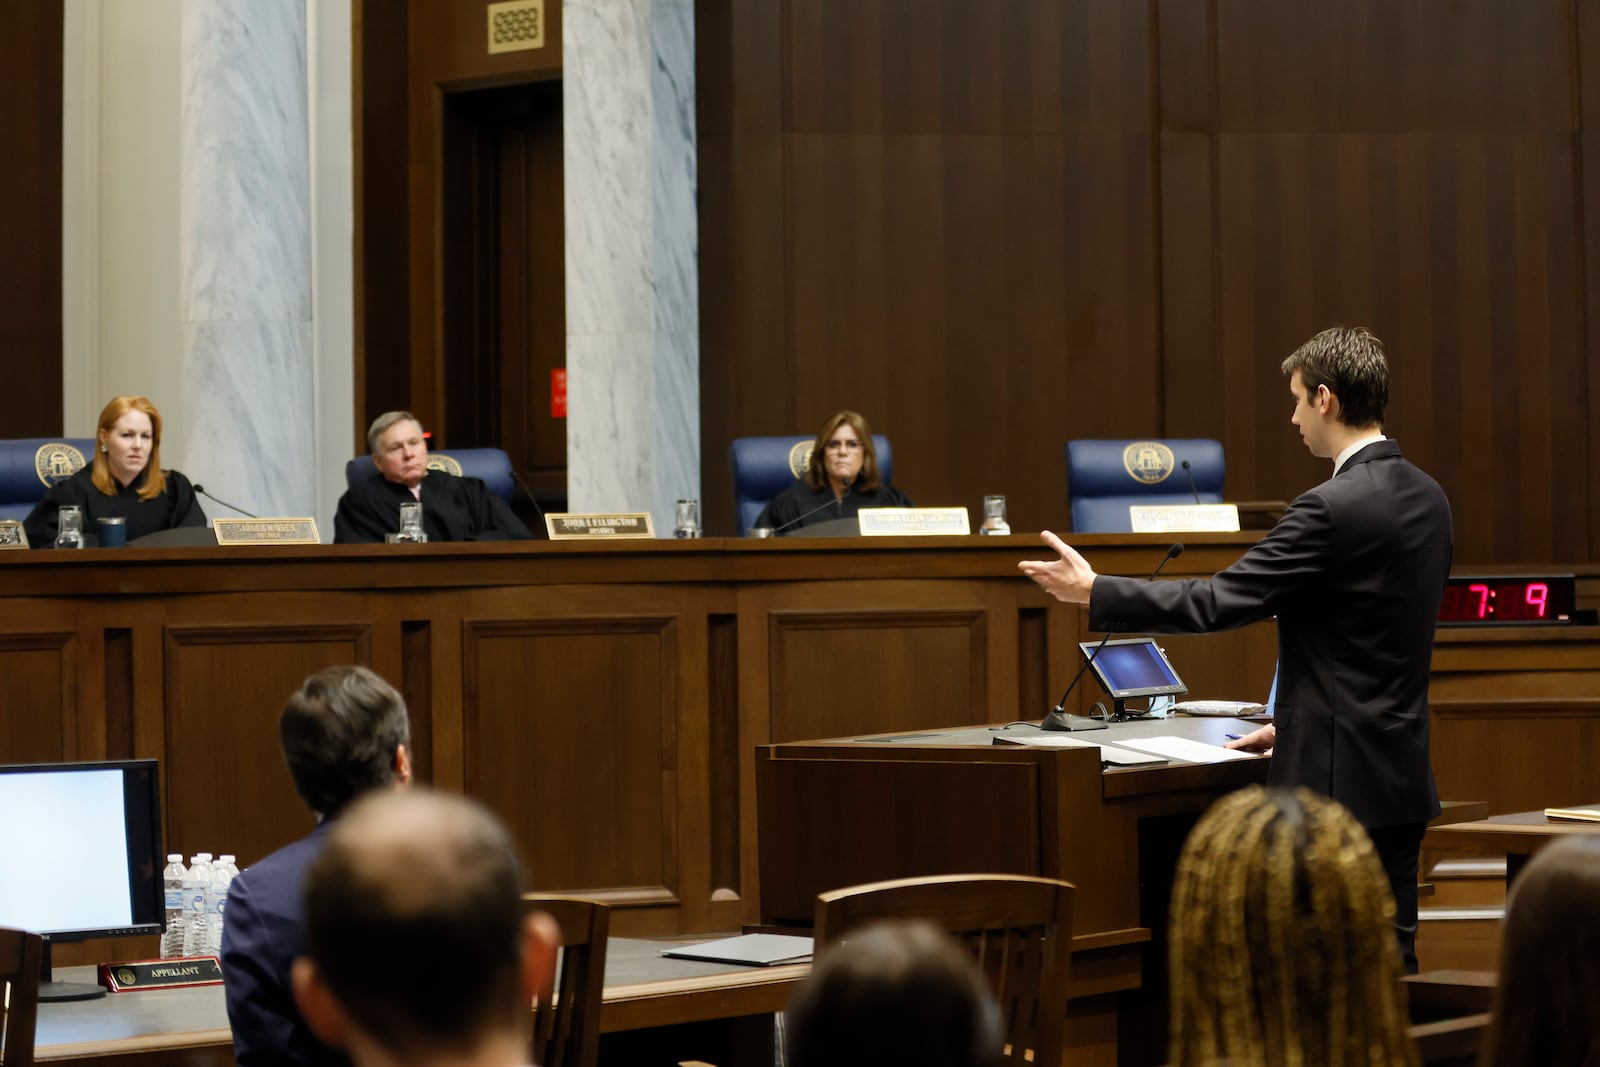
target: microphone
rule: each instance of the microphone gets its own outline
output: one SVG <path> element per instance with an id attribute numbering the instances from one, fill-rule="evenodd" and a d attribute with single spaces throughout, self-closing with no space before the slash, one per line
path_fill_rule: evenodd
<path id="1" fill-rule="evenodd" d="M 1189 485 L 1195 498 L 1195 503 L 1198 505 L 1202 504 L 1201 498 L 1197 488 L 1196 481 L 1193 475 L 1189 461 L 1186 459 L 1182 461 L 1181 465 L 1188 479 Z"/>
<path id="2" fill-rule="evenodd" d="M 853 489 L 853 480 L 845 489 L 844 495 L 824 502 L 774 529 L 773 536 L 778 536 L 801 523 L 806 519 L 822 511 L 827 508 L 842 504 L 844 500 L 849 498 Z"/>
<path id="3" fill-rule="evenodd" d="M 1104 647 L 1111 635 L 1108 631 L 1093 649 L 1069 684 L 1060 701 L 1045 717 L 1040 724 L 1040 730 L 1078 732 L 1107 728 L 1105 722 L 1071 714 L 1065 710 L 1066 702 L 1078 681 Z M 1186 548 L 1182 543 L 1173 543 L 1146 580 L 1153 581 L 1169 561 L 1181 555 Z"/>
<path id="4" fill-rule="evenodd" d="M 515 481 L 524 491 L 528 496 L 536 511 L 539 517 L 541 525 L 546 525 L 546 517 L 542 508 L 539 504 L 531 489 L 519 474 L 514 469 L 510 473 Z"/>
<path id="5" fill-rule="evenodd" d="M 248 518 L 255 519 L 260 517 L 209 494 L 200 483 L 193 483 L 192 487 L 196 493 L 208 499 Z"/>

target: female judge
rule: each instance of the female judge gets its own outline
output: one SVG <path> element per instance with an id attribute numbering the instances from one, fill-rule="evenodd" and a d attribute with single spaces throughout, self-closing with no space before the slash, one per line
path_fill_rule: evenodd
<path id="1" fill-rule="evenodd" d="M 95 453 L 92 462 L 52 488 L 24 521 L 31 547 L 53 548 L 58 530 L 58 509 L 66 505 L 83 508 L 83 529 L 87 543 L 98 534 L 98 519 L 117 517 L 125 519 L 128 542 L 151 533 L 180 526 L 205 526 L 206 519 L 190 481 L 177 470 L 161 470 L 159 457 L 162 423 L 158 409 L 144 396 L 118 396 L 105 406 L 99 418 Z"/>
<path id="2" fill-rule="evenodd" d="M 871 433 L 864 417 L 852 411 L 840 411 L 827 420 L 817 435 L 805 475 L 772 499 L 756 521 L 755 526 L 773 529 L 778 535 L 840 518 L 853 517 L 866 508 L 915 506 L 907 496 L 881 480 Z"/>

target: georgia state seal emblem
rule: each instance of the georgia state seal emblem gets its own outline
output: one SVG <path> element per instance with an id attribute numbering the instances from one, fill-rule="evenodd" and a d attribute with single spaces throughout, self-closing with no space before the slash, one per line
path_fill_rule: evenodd
<path id="1" fill-rule="evenodd" d="M 431 453 L 427 465 L 428 470 L 437 471 L 459 477 L 463 477 L 463 469 L 459 461 L 445 453 Z"/>
<path id="2" fill-rule="evenodd" d="M 64 442 L 43 443 L 35 452 L 35 471 L 41 481 L 48 489 L 70 477 L 85 466 L 85 457 L 77 448 Z"/>
<path id="3" fill-rule="evenodd" d="M 1143 484 L 1156 484 L 1165 480 L 1175 469 L 1175 458 L 1172 450 L 1165 445 L 1157 442 L 1132 442 L 1124 449 L 1123 458 L 1124 466 L 1130 477 Z"/>
<path id="4" fill-rule="evenodd" d="M 791 447 L 788 460 L 790 469 L 793 475 L 797 479 L 803 478 L 807 472 L 814 447 L 814 441 L 807 440 L 796 444 Z"/>

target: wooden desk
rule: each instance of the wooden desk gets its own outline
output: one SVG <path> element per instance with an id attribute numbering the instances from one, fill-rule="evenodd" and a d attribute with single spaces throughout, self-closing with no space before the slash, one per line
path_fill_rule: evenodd
<path id="1" fill-rule="evenodd" d="M 166 842 L 174 852 L 231 851 L 246 865 L 311 829 L 278 754 L 275 725 L 285 697 L 314 669 L 363 662 L 394 682 L 408 700 L 419 779 L 480 798 L 508 823 L 540 891 L 585 893 L 612 904 L 614 933 L 633 936 L 727 929 L 760 919 L 753 751 L 760 745 L 869 732 L 902 732 L 1041 716 L 1082 661 L 1076 642 L 1091 638 L 1082 609 L 1053 602 L 1017 574 L 1016 562 L 1045 554 L 1036 537 L 727 540 L 135 549 L 0 554 L 0 672 L 10 713 L 0 718 L 0 762 L 149 757 L 161 760 Z M 1440 634 L 1433 681 L 1435 765 L 1445 797 L 1486 799 L 1496 814 L 1600 797 L 1600 765 L 1585 757 L 1600 743 L 1600 628 L 1506 629 Z M 1229 634 L 1162 638 L 1194 698 L 1261 696 L 1268 689 L 1277 649 L 1269 621 Z M 1146 575 L 1169 542 L 1156 536 L 1082 535 L 1072 539 L 1101 573 Z M 1257 535 L 1185 535 L 1186 551 L 1163 574 L 1205 577 L 1236 559 Z M 91 962 L 103 947 L 59 946 L 59 963 Z M 120 959 L 154 954 L 153 937 L 110 950 Z M 1086 681 L 1071 701 L 1082 712 L 1097 695 Z"/>
<path id="2" fill-rule="evenodd" d="M 613 905 L 612 931 L 633 936 L 736 928 L 757 918 L 753 749 L 761 744 L 863 731 L 909 730 L 1041 715 L 1080 660 L 1076 642 L 1089 638 L 1082 610 L 1053 602 L 1018 574 L 1016 563 L 1044 552 L 1037 537 L 728 540 L 190 548 L 0 553 L 0 673 L 12 713 L 0 718 L 0 762 L 143 756 L 161 759 L 166 841 L 172 851 L 232 851 L 247 865 L 312 828 L 279 756 L 275 724 L 285 698 L 309 672 L 337 663 L 365 663 L 396 684 L 407 698 L 418 777 L 480 799 L 507 821 L 540 891 L 584 893 Z M 1276 648 L 1271 624 L 1229 635 L 1168 641 L 1196 697 L 1266 692 Z M 1097 567 L 1109 573 L 1148 573 L 1166 539 L 1100 535 L 1078 539 Z M 1167 569 L 1173 575 L 1206 575 L 1232 561 L 1256 535 L 1199 535 Z M 61 964 L 91 962 L 93 950 L 57 949 Z M 110 953 L 123 958 L 154 954 L 151 939 Z"/>
<path id="3" fill-rule="evenodd" d="M 1532 855 L 1553 841 L 1565 836 L 1600 834 L 1600 823 L 1547 818 L 1541 810 L 1493 816 L 1483 820 L 1430 827 L 1425 840 L 1426 847 L 1443 852 L 1506 855 L 1508 889 Z"/>
<path id="4" fill-rule="evenodd" d="M 809 925 L 819 891 L 890 878 L 943 873 L 1014 873 L 1066 879 L 1076 885 L 1067 1043 L 1076 1064 L 1154 1063 L 1165 1058 L 1164 950 L 1167 906 L 1178 851 L 1193 822 L 1215 798 L 1244 785 L 1265 781 L 1270 759 L 1258 757 L 1216 764 L 1175 763 L 1151 768 L 1102 770 L 1097 750 L 996 746 L 988 728 L 965 728 L 886 737 L 847 738 L 766 746 L 756 756 L 761 841 L 786 843 L 784 848 L 764 847 L 761 857 L 761 916 L 767 924 Z M 1123 723 L 1079 737 L 1110 743 L 1166 733 L 1221 745 L 1226 732 L 1243 733 L 1250 727 L 1236 719 L 1174 719 Z"/>
<path id="5" fill-rule="evenodd" d="M 757 1035 L 765 1028 L 770 1065 L 770 1016 L 784 1007 L 794 986 L 809 973 L 809 963 L 763 969 L 661 958 L 660 952 L 666 945 L 705 940 L 697 937 L 661 940 L 614 938 L 608 943 L 605 993 L 601 1016 L 602 1058 L 627 1067 L 628 1055 L 606 1057 L 606 1035 L 636 1034 L 646 1047 L 663 1043 L 660 1031 L 689 1024 L 739 1024 L 748 1019 Z M 117 994 L 91 1001 L 40 1005 L 36 1059 L 40 1063 L 102 1067 L 220 1067 L 234 1063 L 222 986 Z M 90 967 L 60 968 L 65 980 L 94 981 Z"/>

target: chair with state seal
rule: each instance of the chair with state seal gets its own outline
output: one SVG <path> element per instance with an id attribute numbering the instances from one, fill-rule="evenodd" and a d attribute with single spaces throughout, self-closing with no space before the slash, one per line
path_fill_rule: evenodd
<path id="1" fill-rule="evenodd" d="M 88 462 L 94 451 L 94 440 L 89 438 L 48 437 L 0 440 L 0 520 L 23 520 L 54 485 L 72 476 Z"/>
<path id="2" fill-rule="evenodd" d="M 1130 506 L 1138 505 L 1218 504 L 1223 502 L 1225 463 L 1222 443 L 1211 439 L 1158 439 L 1136 440 L 1079 439 L 1067 443 L 1068 492 L 1073 530 L 1078 533 L 1131 533 Z"/>

